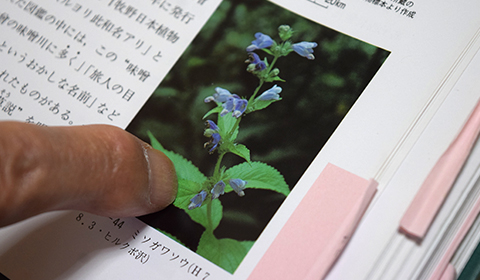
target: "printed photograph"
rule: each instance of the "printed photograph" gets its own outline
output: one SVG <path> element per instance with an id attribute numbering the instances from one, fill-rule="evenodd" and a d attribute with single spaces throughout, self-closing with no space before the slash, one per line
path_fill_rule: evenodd
<path id="1" fill-rule="evenodd" d="M 178 196 L 174 203 L 163 211 L 140 217 L 139 219 L 229 272 L 233 274 L 252 246 L 307 168 L 335 130 L 389 55 L 387 51 L 308 20 L 267 1 L 249 0 L 242 1 L 224 0 L 219 7 L 129 126 L 127 130 L 166 154 L 175 165 L 179 187 Z"/>

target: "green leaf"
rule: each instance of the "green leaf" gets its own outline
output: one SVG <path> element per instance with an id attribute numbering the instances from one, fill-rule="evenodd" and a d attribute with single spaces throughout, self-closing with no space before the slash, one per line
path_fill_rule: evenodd
<path id="1" fill-rule="evenodd" d="M 254 245 L 255 241 L 241 241 L 240 243 L 242 244 L 247 251 L 248 252 L 251 248 Z"/>
<path id="2" fill-rule="evenodd" d="M 151 132 L 147 131 L 147 133 L 150 139 L 152 147 L 163 152 L 172 162 L 174 164 L 177 175 L 178 185 L 178 191 L 177 196 L 173 204 L 177 207 L 184 210 L 188 209 L 188 205 L 190 204 L 190 199 L 192 198 L 202 190 L 203 185 L 207 179 L 205 175 L 194 165 L 189 161 L 180 155 L 165 149 L 164 148 L 153 135 Z"/>
<path id="3" fill-rule="evenodd" d="M 218 226 L 222 218 L 223 210 L 222 204 L 219 199 L 215 199 L 208 202 L 211 203 L 212 223 L 213 224 L 209 225 L 208 216 L 208 206 L 209 205 L 205 204 L 200 207 L 190 210 L 185 210 L 187 214 L 191 217 L 192 220 L 202 225 L 207 231 L 211 231 L 215 230 Z"/>
<path id="4" fill-rule="evenodd" d="M 165 149 L 163 147 L 150 131 L 147 131 L 147 134 L 150 139 L 151 145 L 154 149 L 159 150 L 163 152 Z"/>
<path id="5" fill-rule="evenodd" d="M 268 49 L 264 48 L 265 49 L 261 49 L 268 54 L 273 55 L 274 55 L 273 52 Z"/>
<path id="6" fill-rule="evenodd" d="M 218 239 L 210 232 L 205 231 L 201 236 L 197 250 L 197 253 L 214 263 L 220 267 L 233 274 L 240 264 L 248 252 L 250 243 L 249 242 L 245 243 L 232 239 Z"/>
<path id="7" fill-rule="evenodd" d="M 252 104 L 253 105 L 249 108 L 249 112 L 251 112 L 261 110 L 267 107 L 274 102 L 282 100 L 281 99 L 281 98 L 278 100 L 261 100 L 255 99 Z"/>
<path id="8" fill-rule="evenodd" d="M 173 204 L 177 207 L 182 209 L 187 210 L 190 203 L 190 199 L 191 199 L 202 190 L 202 184 L 192 181 L 183 179 L 179 179 L 178 182 L 178 189 L 177 196 Z"/>
<path id="9" fill-rule="evenodd" d="M 223 107 L 222 106 L 218 106 L 212 109 L 204 115 L 202 119 L 205 119 L 212 114 L 216 113 L 220 113 L 223 109 Z"/>
<path id="10" fill-rule="evenodd" d="M 149 130 L 147 133 L 150 139 L 152 147 L 163 152 L 172 162 L 174 164 L 177 175 L 178 180 L 185 180 L 194 182 L 202 184 L 207 180 L 206 176 L 192 163 L 179 154 L 166 150 L 158 141 Z"/>
<path id="11" fill-rule="evenodd" d="M 271 190 L 285 195 L 286 197 L 290 192 L 290 190 L 284 179 L 283 175 L 273 167 L 261 162 L 250 162 L 252 163 L 245 162 L 232 167 L 226 170 L 224 177 L 226 184 L 230 178 L 231 179 L 239 178 L 245 181 L 247 181 L 246 188 L 263 189 Z M 230 186 L 224 190 L 225 192 L 229 192 L 233 190 Z"/>
<path id="12" fill-rule="evenodd" d="M 239 126 L 236 127 L 232 135 L 228 135 L 228 134 L 234 127 L 237 121 L 237 118 L 233 117 L 232 114 L 228 114 L 222 117 L 218 116 L 218 123 L 219 131 L 220 135 L 224 141 L 235 141 L 236 138 L 238 134 L 239 128 Z"/>
<path id="13" fill-rule="evenodd" d="M 186 245 L 176 237 L 173 235 L 159 228 L 156 228 L 156 230 L 160 232 L 173 240 L 184 246 Z"/>
<path id="14" fill-rule="evenodd" d="M 275 77 L 269 77 L 264 80 L 267 82 L 272 82 L 277 81 L 286 82 L 286 81 L 278 76 L 273 76 Z"/>
<path id="15" fill-rule="evenodd" d="M 229 151 L 243 158 L 248 162 L 251 162 L 250 157 L 250 151 L 245 145 L 241 144 L 233 144 L 228 146 Z"/>

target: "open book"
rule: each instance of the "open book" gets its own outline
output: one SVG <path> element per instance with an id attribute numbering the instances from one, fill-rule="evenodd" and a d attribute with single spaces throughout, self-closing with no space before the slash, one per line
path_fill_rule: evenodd
<path id="1" fill-rule="evenodd" d="M 163 211 L 137 218 L 101 217 L 78 211 L 49 212 L 0 230 L 0 272 L 12 279 L 253 279 L 282 278 L 319 279 L 425 279 L 445 271 L 446 264 L 460 272 L 478 242 L 475 229 L 460 237 L 462 244 L 450 247 L 479 196 L 476 188 L 478 157 L 470 157 L 424 239 L 419 243 L 399 231 L 400 220 L 434 164 L 458 134 L 478 100 L 480 55 L 475 55 L 480 47 L 480 3 L 471 0 L 467 3 L 423 1 L 279 0 L 272 1 L 210 0 L 156 0 L 146 1 L 94 0 L 48 2 L 4 1 L 0 8 L 0 118 L 44 125 L 79 125 L 101 123 L 120 126 L 164 152 L 173 161 L 179 175 L 179 193 L 175 203 Z M 339 223 L 337 207 L 345 209 L 355 206 L 356 213 L 346 213 L 349 225 L 342 224 L 344 231 L 330 234 L 337 239 L 322 239 L 324 231 L 314 226 Z M 327 262 L 315 260 L 322 252 L 309 252 L 316 244 L 340 244 L 326 254 Z M 331 195 L 307 200 L 334 181 Z M 313 225 L 311 233 L 301 229 L 304 224 Z"/>

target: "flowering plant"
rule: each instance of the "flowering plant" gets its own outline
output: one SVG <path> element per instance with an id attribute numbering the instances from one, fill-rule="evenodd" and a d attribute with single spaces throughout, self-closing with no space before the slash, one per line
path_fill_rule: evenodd
<path id="1" fill-rule="evenodd" d="M 290 190 L 283 177 L 275 168 L 265 163 L 251 160 L 250 150 L 244 145 L 237 142 L 241 120 L 249 114 L 266 108 L 275 102 L 282 100 L 280 95 L 282 88 L 276 84 L 260 93 L 266 83 L 286 82 L 279 77 L 280 70 L 274 67 L 278 59 L 294 52 L 310 60 L 314 59 L 313 50 L 318 44 L 314 42 L 292 43 L 293 29 L 286 25 L 278 27 L 279 43 L 269 36 L 259 32 L 255 34 L 255 38 L 246 49 L 248 56 L 246 70 L 256 76 L 260 82 L 249 97 L 242 97 L 223 88 L 217 87 L 212 95 L 205 98 L 204 102 L 216 105 L 204 115 L 205 123 L 204 135 L 209 139 L 204 145 L 210 155 L 217 154 L 217 160 L 212 175 L 207 177 L 191 162 L 178 154 L 167 150 L 149 133 L 150 139 L 153 147 L 165 153 L 172 161 L 176 169 L 179 188 L 177 198 L 174 203 L 175 207 L 185 210 L 192 220 L 203 226 L 205 230 L 200 238 L 196 252 L 229 272 L 233 273 L 253 244 L 253 241 L 240 241 L 227 238 L 219 239 L 215 237 L 214 232 L 222 220 L 223 208 L 220 199 L 222 195 L 231 192 L 236 193 L 240 198 L 248 194 L 248 189 L 263 189 L 273 191 L 287 196 Z M 227 153 L 231 153 L 242 158 L 245 162 L 229 167 L 225 166 L 221 163 Z M 262 59 L 255 51 L 262 51 L 272 57 L 270 61 L 267 57 Z M 210 119 L 216 115 L 216 122 Z"/>

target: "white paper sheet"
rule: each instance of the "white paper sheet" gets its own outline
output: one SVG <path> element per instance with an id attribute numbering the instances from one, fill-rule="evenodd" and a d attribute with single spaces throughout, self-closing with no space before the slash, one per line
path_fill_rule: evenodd
<path id="1" fill-rule="evenodd" d="M 467 6 L 452 2 L 440 4 L 434 1 L 383 1 L 279 0 L 274 2 L 323 25 L 391 52 L 389 57 L 279 210 L 234 274 L 230 274 L 138 220 L 100 217 L 76 211 L 45 214 L 0 230 L 0 271 L 13 279 L 127 279 L 133 277 L 145 279 L 246 279 L 274 237 L 325 165 L 331 162 L 365 178 L 374 177 L 380 184 L 375 206 L 385 203 L 384 211 L 391 211 L 383 200 L 383 190 L 390 187 L 392 177 L 468 62 L 469 53 L 462 53 L 480 25 L 477 13 L 480 3 L 471 0 Z M 219 3 L 213 0 L 127 1 L 106 0 L 86 1 L 52 1 L 35 5 L 29 1 L 6 1 L 0 5 L 0 76 L 1 104 L 0 119 L 12 119 L 47 125 L 76 125 L 94 123 L 112 124 L 125 128 L 172 66 Z M 382 225 L 373 221 L 361 224 L 362 235 L 356 235 L 328 279 L 365 279 L 390 236 L 381 233 Z M 406 181 L 415 182 L 429 170 L 423 166 Z M 414 195 L 414 188 L 399 195 L 406 198 Z"/>
<path id="2" fill-rule="evenodd" d="M 103 123 L 126 127 L 131 120 L 188 45 L 220 1 L 146 1 L 134 2 L 103 0 L 105 1 L 51 1 L 47 2 L 21 1 L 2 1 L 0 27 L 2 29 L 0 39 L 1 71 L 1 88 L 6 91 L 2 96 L 11 104 L 2 117 L 48 125 L 77 125 L 93 123 Z"/>

